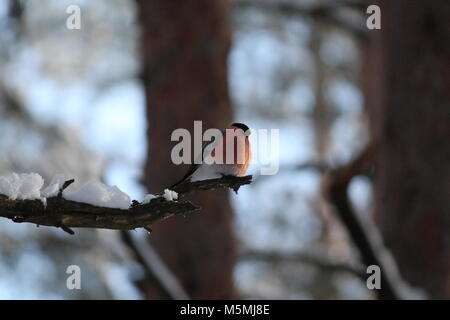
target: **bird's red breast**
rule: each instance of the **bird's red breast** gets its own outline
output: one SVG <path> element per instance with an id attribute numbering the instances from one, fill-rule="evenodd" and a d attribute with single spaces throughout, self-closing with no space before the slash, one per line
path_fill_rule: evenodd
<path id="1" fill-rule="evenodd" d="M 222 139 L 216 146 L 212 151 L 211 154 L 214 158 L 216 151 L 221 150 L 223 162 L 222 163 L 232 166 L 236 166 L 238 170 L 237 176 L 244 176 L 250 164 L 252 154 L 251 153 L 250 144 L 248 136 L 243 134 L 244 133 L 242 129 L 237 127 L 231 126 L 224 133 Z M 227 154 L 227 150 L 233 150 L 233 154 L 229 156 L 231 158 L 231 161 L 227 161 Z M 239 134 L 235 130 L 240 130 Z"/>

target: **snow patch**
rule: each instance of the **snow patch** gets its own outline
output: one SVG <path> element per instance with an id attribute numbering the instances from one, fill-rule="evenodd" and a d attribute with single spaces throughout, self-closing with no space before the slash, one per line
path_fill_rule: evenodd
<path id="1" fill-rule="evenodd" d="M 166 190 L 165 188 L 163 197 L 168 201 L 173 201 L 178 199 L 178 193 L 174 191 L 167 189 Z"/>
<path id="2" fill-rule="evenodd" d="M 30 173 L 24 174 L 12 173 L 4 176 L 0 176 L 0 193 L 12 200 L 41 200 L 45 207 L 48 198 L 57 196 L 65 181 L 64 174 L 55 175 L 48 186 L 41 190 L 44 184 L 43 178 L 38 173 Z M 89 204 L 97 206 L 112 208 L 128 209 L 130 205 L 130 197 L 116 186 L 110 187 L 98 182 L 90 181 L 77 190 L 72 192 L 64 191 L 63 196 L 65 199 Z"/>
<path id="3" fill-rule="evenodd" d="M 167 189 L 165 189 L 163 194 L 161 195 L 148 194 L 145 196 L 143 201 L 142 204 L 147 204 L 151 202 L 151 200 L 162 196 L 165 200 L 170 201 L 174 201 L 178 199 L 178 193 L 174 191 Z"/>
<path id="4" fill-rule="evenodd" d="M 12 173 L 5 176 L 0 176 L 0 194 L 6 195 L 9 199 L 14 200 L 32 200 L 41 199 L 41 189 L 44 183 L 43 179 L 40 175 L 36 173 L 23 174 Z"/>
<path id="5" fill-rule="evenodd" d="M 85 203 L 97 206 L 112 208 L 128 209 L 130 206 L 130 198 L 127 194 L 123 192 L 116 186 L 110 187 L 103 184 L 95 181 L 91 181 L 86 183 L 77 190 L 73 192 L 64 192 L 63 197 L 68 200 Z"/>

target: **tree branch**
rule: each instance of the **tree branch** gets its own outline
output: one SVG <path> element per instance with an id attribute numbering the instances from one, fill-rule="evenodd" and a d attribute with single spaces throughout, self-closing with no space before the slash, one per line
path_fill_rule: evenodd
<path id="1" fill-rule="evenodd" d="M 325 271 L 336 272 L 346 272 L 354 275 L 361 279 L 366 280 L 367 275 L 363 266 L 349 263 L 335 263 L 323 257 L 305 252 L 298 252 L 290 254 L 273 251 L 252 250 L 248 249 L 246 250 L 242 250 L 239 255 L 241 259 L 250 260 L 257 260 L 275 263 L 295 262 L 313 265 Z"/>
<path id="2" fill-rule="evenodd" d="M 379 299 L 398 299 L 399 297 L 393 284 L 387 273 L 390 268 L 384 264 L 372 242 L 370 236 L 354 211 L 347 194 L 348 185 L 353 177 L 362 173 L 368 169 L 373 161 L 373 157 L 376 151 L 376 145 L 373 141 L 365 148 L 357 158 L 345 166 L 327 171 L 323 178 L 323 189 L 325 196 L 331 203 L 334 207 L 337 214 L 347 229 L 354 243 L 358 249 L 362 259 L 365 265 L 378 265 L 381 269 L 381 287 L 379 294 Z"/>
<path id="3" fill-rule="evenodd" d="M 251 183 L 252 176 L 239 177 L 225 176 L 223 178 L 192 182 L 185 182 L 172 189 L 179 194 L 179 201 L 167 201 L 162 196 L 152 199 L 149 203 L 145 204 L 134 201 L 128 210 L 100 207 L 84 203 L 71 201 L 59 196 L 48 198 L 46 206 L 39 200 L 12 200 L 0 194 L 0 217 L 5 217 L 17 223 L 27 222 L 39 225 L 59 227 L 70 234 L 74 234 L 71 228 L 101 228 L 106 229 L 129 230 L 142 227 L 146 229 L 150 225 L 174 215 L 192 212 L 200 209 L 200 207 L 190 202 L 181 200 L 190 192 L 229 188 L 237 192 L 240 186 Z M 67 186 L 69 182 L 63 184 Z"/>
<path id="4" fill-rule="evenodd" d="M 136 260 L 141 264 L 144 269 L 146 276 L 154 280 L 159 288 L 165 296 L 165 298 L 176 300 L 186 300 L 190 299 L 188 295 L 177 278 L 159 256 L 156 251 L 152 248 L 151 244 L 144 239 L 139 239 L 135 237 L 128 231 L 121 231 L 122 240 L 134 254 Z"/>
<path id="5" fill-rule="evenodd" d="M 326 1 L 319 1 L 311 3 L 303 4 L 293 1 L 287 0 L 233 0 L 232 3 L 235 8 L 250 8 L 268 11 L 271 12 L 277 12 L 286 16 L 295 16 L 310 17 L 314 19 L 320 19 L 329 22 L 350 32 L 362 40 L 367 39 L 367 29 L 363 20 L 356 22 L 349 19 L 348 17 L 342 16 L 338 10 L 345 8 L 352 8 L 360 11 L 364 14 L 366 3 L 363 1 L 356 0 Z"/>

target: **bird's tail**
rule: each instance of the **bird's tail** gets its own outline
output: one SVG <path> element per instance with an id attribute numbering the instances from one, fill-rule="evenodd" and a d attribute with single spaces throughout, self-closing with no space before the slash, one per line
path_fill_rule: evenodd
<path id="1" fill-rule="evenodd" d="M 187 179 L 181 179 L 181 180 L 174 184 L 167 189 L 172 190 L 173 190 L 173 188 L 177 187 L 179 185 Z"/>
<path id="2" fill-rule="evenodd" d="M 170 187 L 168 188 L 171 189 L 179 185 L 184 182 L 192 176 L 194 172 L 198 169 L 199 165 L 197 164 L 192 164 L 189 169 L 183 177 L 176 183 Z"/>
<path id="3" fill-rule="evenodd" d="M 186 181 L 186 180 L 190 179 L 190 178 L 192 174 L 192 172 L 187 172 L 184 177 L 177 182 L 168 188 L 168 189 L 173 190 L 173 188 L 174 188 Z"/>

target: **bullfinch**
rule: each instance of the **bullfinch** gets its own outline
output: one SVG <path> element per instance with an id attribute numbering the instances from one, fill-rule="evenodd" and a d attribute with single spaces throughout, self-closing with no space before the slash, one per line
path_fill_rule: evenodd
<path id="1" fill-rule="evenodd" d="M 251 158 L 251 154 L 249 138 L 250 132 L 249 127 L 241 123 L 233 123 L 231 126 L 221 131 L 221 137 L 205 142 L 202 147 L 202 152 L 199 156 L 201 160 L 191 165 L 188 171 L 180 181 L 170 187 L 172 188 L 187 180 L 196 181 L 220 178 L 227 175 L 236 176 L 244 176 L 250 164 Z"/>

